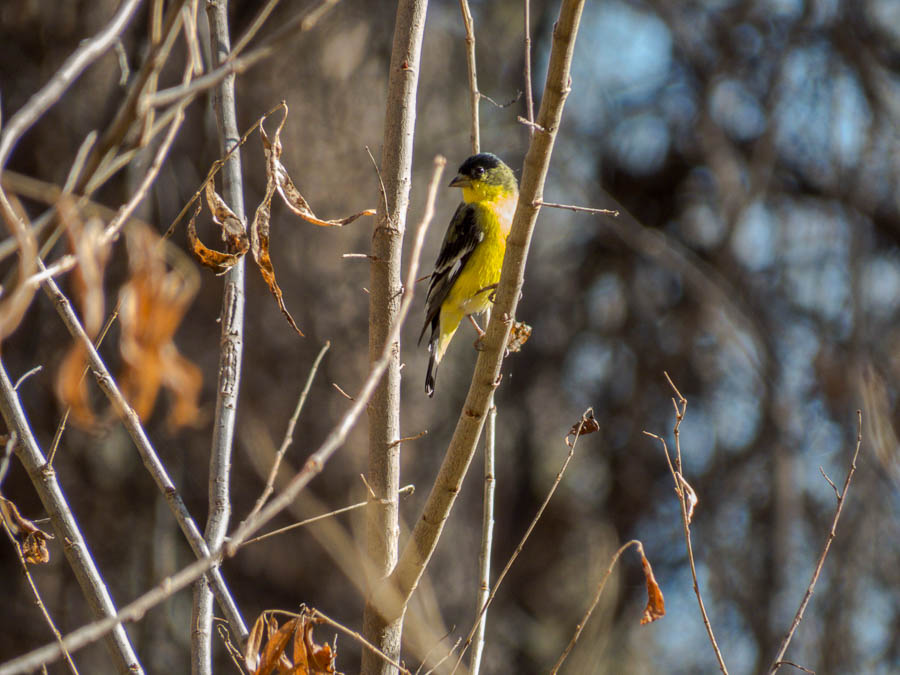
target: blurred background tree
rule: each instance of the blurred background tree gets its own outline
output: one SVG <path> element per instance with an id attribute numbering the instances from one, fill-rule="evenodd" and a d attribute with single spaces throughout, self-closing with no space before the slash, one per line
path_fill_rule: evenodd
<path id="1" fill-rule="evenodd" d="M 666 370 L 689 401 L 682 433 L 686 475 L 701 499 L 693 527 L 695 552 L 708 610 L 731 673 L 756 673 L 766 668 L 792 618 L 828 531 L 836 502 L 818 467 L 840 483 L 856 439 L 856 409 L 864 410 L 864 449 L 832 552 L 787 658 L 821 673 L 891 673 L 900 668 L 900 467 L 896 434 L 900 293 L 900 132 L 900 7 L 891 0 L 715 0 L 684 2 L 611 0 L 588 3 L 576 49 L 571 91 L 545 192 L 546 201 L 622 209 L 618 220 L 545 208 L 541 214 L 518 317 L 535 327 L 525 350 L 508 358 L 499 390 L 497 570 L 513 550 L 565 457 L 564 434 L 585 408 L 593 405 L 602 431 L 581 441 L 573 465 L 489 614 L 485 672 L 545 673 L 567 641 L 615 547 L 634 536 L 642 540 L 666 596 L 668 615 L 647 628 L 637 625 L 645 587 L 638 564 L 627 556 L 564 673 L 697 673 L 716 669 L 692 592 L 677 505 L 661 448 L 640 431 L 668 433 L 674 421 Z M 251 269 L 233 492 L 238 521 L 254 503 L 310 365 L 323 342 L 331 341 L 286 462 L 297 468 L 349 404 L 331 384 L 353 392 L 366 374 L 367 263 L 342 254 L 368 251 L 371 233 L 363 220 L 340 230 L 313 228 L 278 208 L 273 213 L 273 257 L 287 305 L 308 337 L 297 338 Z M 384 0 L 344 0 L 316 28 L 237 80 L 240 127 L 245 128 L 284 97 L 290 106 L 284 160 L 304 195 L 325 218 L 376 206 L 378 183 L 365 149 L 380 144 L 394 5 Z M 54 465 L 117 601 L 122 605 L 192 557 L 122 430 L 114 424 L 100 434 L 67 429 Z M 358 627 L 362 608 L 357 562 L 336 554 L 326 525 L 253 544 L 223 568 L 247 621 L 263 609 L 308 603 Z M 420 215 L 432 156 L 442 152 L 455 167 L 468 155 L 469 116 L 463 30 L 457 3 L 431 3 L 423 50 L 411 220 Z M 117 3 L 31 1 L 0 7 L 0 82 L 7 119 L 112 12 Z M 453 341 L 434 401 L 422 394 L 426 353 L 416 347 L 418 316 L 404 331 L 403 434 L 430 433 L 404 447 L 402 481 L 420 489 L 401 503 L 402 520 L 414 522 L 447 445 L 475 359 L 468 339 Z M 85 134 L 108 125 L 122 94 L 120 59 L 112 52 L 98 62 L 19 144 L 8 169 L 60 185 Z M 203 424 L 171 435 L 159 410 L 147 428 L 197 518 L 206 508 L 206 456 L 215 390 L 221 284 L 205 272 L 203 287 L 175 341 L 205 372 Z M 473 619 L 481 486 L 470 476 L 413 610 L 463 636 Z M 20 388 L 37 438 L 47 446 L 61 414 L 52 381 L 68 340 L 49 301 L 39 294 L 20 328 L 2 347 L 14 379 L 39 363 L 45 367 Z M 140 216 L 165 231 L 218 156 L 208 99 L 188 108 L 189 118 Z M 473 0 L 481 92 L 504 104 L 523 90 L 522 2 Z M 148 672 L 186 671 L 190 594 L 181 594 L 129 629 Z M 4 608 L 0 614 L 0 662 L 49 641 L 9 546 L 0 547 Z M 328 509 L 364 499 L 365 431 L 360 427 L 309 490 Z M 521 99 L 506 107 L 482 104 L 482 146 L 519 168 L 528 140 Z M 64 632 L 88 620 L 77 585 L 59 554 L 34 574 Z M 557 2 L 531 0 L 536 89 L 541 86 Z M 14 462 L 2 490 L 31 518 L 41 510 L 22 468 Z M 257 204 L 265 187 L 262 152 L 251 140 L 243 157 L 248 205 Z M 458 195 L 444 189 L 423 264 L 432 261 Z M 114 208 L 129 196 L 140 166 L 104 187 L 96 199 Z M 148 49 L 143 15 L 123 40 L 125 61 L 137 64 Z M 257 2 L 232 2 L 232 34 L 239 35 L 257 11 Z M 95 645 L 76 659 L 85 672 L 105 672 L 105 653 Z M 354 672 L 356 645 L 342 639 L 338 667 Z M 262 31 L 270 30 L 305 3 L 284 3 Z M 362 516 L 341 520 L 361 542 Z M 107 282 L 113 299 L 121 277 L 114 260 Z M 295 514 L 320 508 L 305 498 Z M 161 77 L 171 85 L 181 76 L 174 69 Z"/>

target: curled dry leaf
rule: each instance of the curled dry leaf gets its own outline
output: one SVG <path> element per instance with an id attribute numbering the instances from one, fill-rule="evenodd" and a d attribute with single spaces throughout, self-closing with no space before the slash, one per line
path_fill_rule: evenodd
<path id="1" fill-rule="evenodd" d="M 248 670 L 252 672 L 256 671 L 259 665 L 260 659 L 260 649 L 262 644 L 263 632 L 267 625 L 265 618 L 265 614 L 261 614 L 254 623 L 250 633 L 245 647 L 243 656 L 245 665 Z"/>
<path id="2" fill-rule="evenodd" d="M 104 273 L 111 252 L 111 243 L 103 243 L 104 224 L 98 219 L 92 218 L 85 224 L 81 218 L 74 200 L 70 197 L 62 197 L 57 205 L 60 221 L 64 226 L 69 240 L 71 249 L 77 261 L 72 278 L 72 285 L 76 301 L 82 313 L 82 320 L 86 333 L 93 338 L 99 333 L 105 313 Z M 87 364 L 87 351 L 81 343 L 75 342 L 61 362 L 57 373 L 55 387 L 57 395 L 71 410 L 74 422 L 83 427 L 95 426 L 96 420 L 91 409 L 85 371 Z"/>
<path id="3" fill-rule="evenodd" d="M 9 531 L 22 547 L 23 555 L 28 563 L 35 564 L 46 564 L 50 558 L 46 543 L 47 539 L 54 539 L 53 535 L 43 531 L 31 521 L 21 516 L 17 508 L 13 502 L 0 496 L 0 517 Z"/>
<path id="4" fill-rule="evenodd" d="M 17 269 L 18 283 L 10 289 L 0 288 L 0 337 L 0 341 L 13 332 L 19 325 L 34 296 L 37 287 L 27 280 L 36 271 L 38 249 L 33 229 L 21 204 L 14 196 L 8 196 L 12 210 L 0 205 L 0 210 L 7 224 L 7 228 L 16 240 L 19 258 Z"/>
<path id="5" fill-rule="evenodd" d="M 269 231 L 271 202 L 273 194 L 272 182 L 268 181 L 266 193 L 263 200 L 256 210 L 250 229 L 251 251 L 263 278 L 276 300 L 281 311 L 290 324 L 300 336 L 304 335 L 285 305 L 282 292 L 276 281 L 274 269 L 269 252 Z"/>
<path id="6" fill-rule="evenodd" d="M 294 643 L 294 669 L 290 672 L 299 675 L 328 675 L 336 673 L 335 667 L 336 651 L 332 646 L 327 643 L 320 645 L 316 644 L 313 638 L 313 629 L 315 624 L 322 621 L 311 617 L 307 612 L 301 616 L 302 624 L 295 636 Z M 298 670 L 305 665 L 306 670 Z"/>
<path id="7" fill-rule="evenodd" d="M 103 284 L 104 274 L 111 250 L 111 244 L 103 240 L 104 224 L 97 218 L 91 218 L 84 224 L 74 201 L 70 196 L 63 196 L 57 204 L 60 221 L 65 228 L 69 241 L 71 250 L 77 261 L 73 274 L 73 286 L 76 299 L 82 312 L 82 319 L 85 330 L 90 337 L 95 337 L 101 328 L 105 312 L 105 298 Z"/>
<path id="8" fill-rule="evenodd" d="M 174 335 L 196 292 L 199 282 L 196 271 L 180 253 L 147 227 L 133 226 L 126 230 L 130 277 L 120 291 L 120 316 L 121 332 L 120 349 L 124 364 L 124 371 L 120 378 L 123 393 L 142 420 L 150 415 L 161 387 L 169 390 L 175 399 L 168 417 L 169 426 L 174 429 L 194 423 L 198 416 L 198 400 L 202 383 L 202 375 L 199 369 L 180 354 L 173 341 Z"/>
<path id="9" fill-rule="evenodd" d="M 245 663 L 254 675 L 270 675 L 274 671 L 280 675 L 331 675 L 336 673 L 335 666 L 336 650 L 329 644 L 319 645 L 315 643 L 312 633 L 315 624 L 320 622 L 305 611 L 299 616 L 291 619 L 279 628 L 277 620 L 263 612 L 254 625 L 245 653 Z M 264 650 L 259 651 L 264 626 L 267 631 L 267 640 Z M 293 645 L 293 659 L 288 658 L 288 646 Z"/>
<path id="10" fill-rule="evenodd" d="M 241 220 L 215 191 L 212 175 L 205 185 L 205 198 L 214 223 L 219 226 L 226 249 L 224 252 L 209 248 L 199 239 L 196 229 L 196 219 L 202 207 L 199 201 L 195 210 L 188 223 L 187 232 L 192 251 L 199 262 L 217 273 L 224 273 L 249 251 L 249 238 Z"/>
<path id="11" fill-rule="evenodd" d="M 91 406 L 86 377 L 87 351 L 82 342 L 75 342 L 59 365 L 55 381 L 55 390 L 57 397 L 63 405 L 70 409 L 70 414 L 74 423 L 83 428 L 90 428 L 96 425 L 97 421 Z"/>
<path id="12" fill-rule="evenodd" d="M 681 486 L 685 493 L 685 498 L 687 509 L 686 515 L 688 526 L 692 521 L 694 510 L 698 502 L 698 498 L 695 491 L 692 487 L 686 480 L 681 473 L 675 473 Z"/>
<path id="13" fill-rule="evenodd" d="M 268 196 L 270 186 L 274 186 L 290 210 L 305 220 L 316 225 L 325 227 L 342 226 L 350 223 L 362 216 L 375 215 L 375 210 L 368 209 L 344 218 L 331 220 L 325 220 L 318 218 L 295 186 L 286 169 L 280 160 L 283 149 L 280 137 L 281 131 L 285 123 L 288 113 L 288 106 L 283 101 L 284 115 L 271 140 L 265 130 L 264 125 L 265 117 L 260 121 L 259 128 L 266 160 L 267 190 Z"/>
<path id="14" fill-rule="evenodd" d="M 566 444 L 571 448 L 578 437 L 599 431 L 600 427 L 593 414 L 593 411 L 590 407 L 583 415 L 580 421 L 572 426 L 565 439 Z M 571 441 L 569 437 L 574 437 Z"/>
<path id="15" fill-rule="evenodd" d="M 280 159 L 283 149 L 280 137 L 288 112 L 287 104 L 283 104 L 284 114 L 271 139 L 265 130 L 264 125 L 265 118 L 260 120 L 259 126 L 266 162 L 266 192 L 256 211 L 250 226 L 250 238 L 251 250 L 262 276 L 286 319 L 299 335 L 304 335 L 285 305 L 282 291 L 277 282 L 270 252 L 270 233 L 272 200 L 276 191 L 290 210 L 309 222 L 321 226 L 341 226 L 349 223 L 364 215 L 374 215 L 374 210 L 367 210 L 342 219 L 334 220 L 322 220 L 315 216 L 309 205 L 297 189 Z"/>
<path id="16" fill-rule="evenodd" d="M 532 327 L 524 322 L 515 321 L 511 329 L 506 349 L 510 353 L 516 353 L 520 351 L 532 334 Z"/>
<path id="17" fill-rule="evenodd" d="M 268 675 L 277 667 L 279 673 L 287 672 L 290 667 L 290 663 L 285 652 L 297 627 L 298 619 L 293 619 L 287 622 L 276 631 L 269 635 L 260 659 L 260 663 L 253 675 Z M 277 626 L 277 622 L 272 617 L 271 621 Z"/>
<path id="18" fill-rule="evenodd" d="M 640 622 L 642 625 L 653 622 L 665 615 L 665 607 L 663 595 L 661 589 L 656 581 L 649 561 L 646 557 L 641 546 L 639 550 L 648 593 L 648 601 Z"/>

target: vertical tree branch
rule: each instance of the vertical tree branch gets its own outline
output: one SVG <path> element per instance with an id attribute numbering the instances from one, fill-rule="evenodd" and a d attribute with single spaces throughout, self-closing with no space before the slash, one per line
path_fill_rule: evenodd
<path id="1" fill-rule="evenodd" d="M 428 0 L 400 0 L 397 10 L 390 66 L 381 167 L 385 195 L 378 208 L 373 239 L 370 280 L 369 355 L 370 364 L 377 362 L 384 350 L 389 333 L 397 320 L 403 288 L 401 282 L 401 255 L 409 197 L 421 48 Z M 372 491 L 367 512 L 367 554 L 372 568 L 379 577 L 371 582 L 376 585 L 389 575 L 396 564 L 399 532 L 398 515 L 399 464 L 401 444 L 396 442 L 400 437 L 400 347 L 398 338 L 385 374 L 373 395 L 368 410 L 369 438 L 368 481 Z M 388 621 L 369 597 L 364 611 L 363 633 L 366 639 L 395 661 L 399 659 L 402 627 L 402 616 L 394 616 Z M 365 650 L 362 657 L 362 674 L 369 675 L 394 673 L 397 669 L 372 652 Z"/>
<path id="2" fill-rule="evenodd" d="M 105 583 L 95 564 L 75 518 L 60 487 L 53 470 L 47 468 L 45 459 L 32 432 L 18 395 L 9 378 L 4 364 L 0 360 L 0 410 L 9 430 L 15 432 L 19 439 L 14 451 L 26 470 L 50 519 L 68 561 L 95 617 L 99 619 L 115 617 L 116 610 Z M 104 641 L 113 658 L 118 673 L 127 674 L 144 672 L 130 643 L 124 627 L 120 624 L 114 627 Z"/>
<path id="3" fill-rule="evenodd" d="M 230 468 L 241 368 L 244 310 L 244 261 L 242 257 L 225 275 L 221 322 L 221 334 L 217 397 L 210 457 L 209 490 L 209 512 L 204 537 L 210 550 L 220 548 L 227 531 L 231 511 L 230 494 Z M 211 651 L 213 594 L 202 578 L 195 586 L 192 626 L 192 675 L 211 675 Z M 239 141 L 240 135 L 237 122 L 235 98 L 235 76 L 232 72 L 224 78 L 216 90 L 214 104 L 223 156 L 230 152 Z M 226 61 L 230 51 L 227 0 L 211 0 L 206 4 L 214 69 Z M 234 213 L 245 223 L 240 150 L 236 149 L 227 158 L 223 167 L 223 197 Z"/>
<path id="4" fill-rule="evenodd" d="M 531 37 L 530 14 L 530 0 L 524 0 L 524 68 L 525 90 L 526 113 L 528 122 L 533 124 L 534 120 L 532 82 L 531 55 Z M 533 136 L 534 132 L 534 127 L 530 124 L 527 125 L 529 136 Z"/>
<path id="5" fill-rule="evenodd" d="M 480 135 L 479 106 L 481 95 L 478 89 L 477 79 L 474 23 L 467 0 L 460 0 L 460 6 L 466 34 L 466 47 L 468 78 L 471 107 L 471 129 L 470 136 L 473 155 L 480 152 Z"/>
<path id="6" fill-rule="evenodd" d="M 533 137 L 525 161 L 518 205 L 509 237 L 496 299 L 484 343 L 484 350 L 480 352 L 469 391 L 441 469 L 421 515 L 390 579 L 379 591 L 383 592 L 386 610 L 397 616 L 402 614 L 434 550 L 472 457 L 484 423 L 493 390 L 498 386 L 503 354 L 523 283 L 525 263 L 539 209 L 535 202 L 541 197 L 555 138 L 561 119 L 564 102 L 569 90 L 571 60 L 584 0 L 564 0 L 554 31 L 548 73 L 538 121 L 540 129 Z M 396 589 L 400 602 L 393 606 L 389 605 Z"/>
<path id="7" fill-rule="evenodd" d="M 487 603 L 491 593 L 490 579 L 494 520 L 494 496 L 496 488 L 495 463 L 495 449 L 497 409 L 493 402 L 493 393 L 485 429 L 484 460 L 483 513 L 481 543 L 479 557 L 479 584 L 476 600 L 476 623 L 477 627 L 474 638 L 470 663 L 470 675 L 479 675 L 481 665 L 487 616 Z"/>
<path id="8" fill-rule="evenodd" d="M 479 570 L 475 609 L 477 626 L 470 663 L 470 671 L 472 675 L 479 675 L 483 650 L 486 621 L 486 605 L 490 592 L 490 580 L 495 480 L 494 469 L 495 436 L 497 411 L 492 391 L 489 403 L 489 414 L 485 436 L 484 451 L 484 477 L 482 534 L 479 553 Z M 480 122 L 479 107 L 481 94 L 478 90 L 474 26 L 474 22 L 467 0 L 459 0 L 466 33 L 468 79 L 470 91 L 471 115 L 471 131 L 470 135 L 473 155 L 480 152 Z M 489 308 L 485 317 L 489 323 L 491 314 Z"/>

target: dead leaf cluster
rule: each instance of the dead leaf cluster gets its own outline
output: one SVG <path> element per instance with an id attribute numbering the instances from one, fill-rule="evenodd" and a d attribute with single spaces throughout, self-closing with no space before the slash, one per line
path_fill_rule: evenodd
<path id="1" fill-rule="evenodd" d="M 651 565 L 644 553 L 642 546 L 639 546 L 639 551 L 647 588 L 648 600 L 640 622 L 643 625 L 653 622 L 661 618 L 665 615 L 665 606 L 663 594 L 658 584 L 655 579 Z"/>
<path id="2" fill-rule="evenodd" d="M 199 286 L 198 273 L 179 251 L 146 225 L 133 223 L 125 229 L 129 276 L 119 293 L 120 349 L 122 368 L 118 378 L 123 394 L 140 418 L 145 421 L 152 412 L 161 388 L 172 393 L 173 401 L 168 417 L 169 428 L 175 429 L 195 423 L 199 415 L 198 401 L 202 384 L 202 372 L 181 354 L 174 343 L 174 336 Z M 76 214 L 70 213 L 67 226 L 74 253 L 78 259 L 75 287 L 76 299 L 82 309 L 86 331 L 91 338 L 99 333 L 104 312 L 103 273 L 109 252 L 90 243 L 102 234 L 102 226 L 80 226 Z M 71 408 L 73 420 L 83 427 L 96 427 L 97 421 L 90 401 L 85 374 L 87 363 L 86 346 L 77 341 L 61 363 L 56 380 L 56 391 L 61 402 Z"/>
<path id="3" fill-rule="evenodd" d="M 572 447 L 579 437 L 585 435 L 597 432 L 600 428 L 599 424 L 594 416 L 592 409 L 588 409 L 583 415 L 579 422 L 574 424 L 564 439 L 568 447 Z"/>
<path id="4" fill-rule="evenodd" d="M 515 321 L 511 329 L 506 348 L 508 353 L 519 353 L 524 345 L 532 335 L 532 326 L 524 322 Z"/>
<path id="5" fill-rule="evenodd" d="M 21 516 L 15 504 L 11 501 L 0 496 L 0 518 L 10 533 L 18 542 L 22 549 L 22 554 L 27 562 L 33 564 L 47 564 L 50 558 L 46 543 L 47 539 L 55 539 L 52 535 L 40 529 L 31 521 Z"/>
<path id="6" fill-rule="evenodd" d="M 266 160 L 266 192 L 256 210 L 248 232 L 239 218 L 214 190 L 214 171 L 210 172 L 204 187 L 207 207 L 212 214 L 213 222 L 220 227 L 225 246 L 225 252 L 211 249 L 201 242 L 196 232 L 196 219 L 202 207 L 200 201 L 188 224 L 188 236 L 192 251 L 200 263 L 218 273 L 225 272 L 250 250 L 264 280 L 286 319 L 299 335 L 304 336 L 285 305 L 282 291 L 277 282 L 270 252 L 271 204 L 276 191 L 288 209 L 308 222 L 323 227 L 338 227 L 348 224 L 365 215 L 375 215 L 375 210 L 368 209 L 344 218 L 332 220 L 324 220 L 315 215 L 309 204 L 296 187 L 281 159 L 283 148 L 280 136 L 288 114 L 288 106 L 282 101 L 283 116 L 272 137 L 265 132 L 264 124 L 268 114 L 259 119 L 258 126 Z"/>
<path id="7" fill-rule="evenodd" d="M 244 653 L 244 660 L 247 671 L 253 675 L 270 675 L 274 672 L 278 675 L 338 675 L 335 669 L 336 649 L 327 643 L 322 645 L 316 644 L 313 638 L 313 629 L 316 623 L 323 623 L 305 610 L 301 614 L 290 619 L 280 626 L 270 610 L 263 612 L 254 623 Z M 289 657 L 289 649 L 292 645 L 292 657 Z M 262 646 L 265 633 L 265 647 Z"/>

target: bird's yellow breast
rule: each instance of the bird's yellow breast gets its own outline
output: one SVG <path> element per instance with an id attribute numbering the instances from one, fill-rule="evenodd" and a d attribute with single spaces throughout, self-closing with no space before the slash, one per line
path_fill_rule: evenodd
<path id="1" fill-rule="evenodd" d="M 477 220 L 484 236 L 467 261 L 465 267 L 448 295 L 447 302 L 460 313 L 460 318 L 464 315 L 483 312 L 489 307 L 494 288 L 499 280 L 508 236 L 518 196 L 514 193 L 491 201 L 478 201 L 473 203 L 477 210 Z M 464 199 L 469 196 L 464 189 Z"/>

